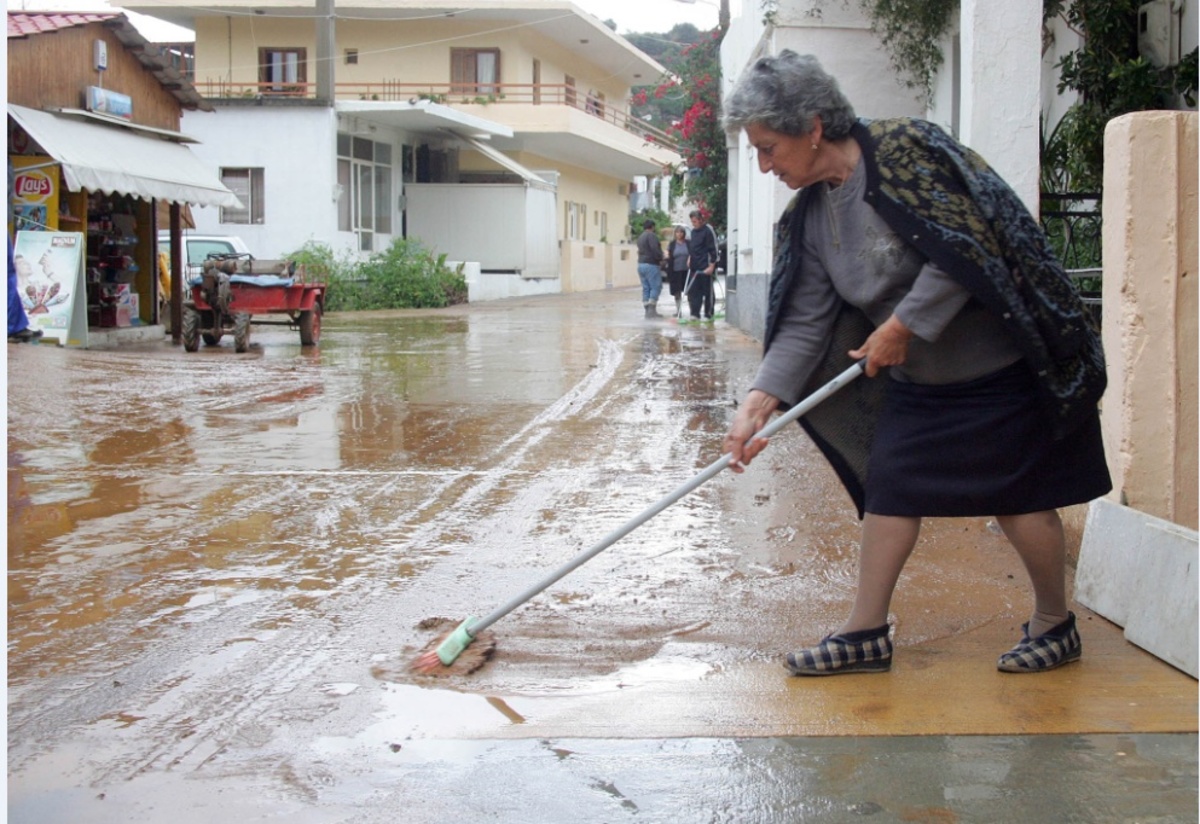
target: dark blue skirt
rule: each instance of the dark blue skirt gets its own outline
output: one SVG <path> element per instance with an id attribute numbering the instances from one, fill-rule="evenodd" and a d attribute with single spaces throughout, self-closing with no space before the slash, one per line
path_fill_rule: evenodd
<path id="1" fill-rule="evenodd" d="M 1103 449 L 1098 410 L 1065 438 L 1054 440 L 1051 422 L 1038 395 L 1036 384 L 1024 360 L 974 381 L 945 385 L 922 385 L 891 380 L 873 440 L 866 479 L 866 511 L 880 515 L 944 517 L 1011 515 L 1042 511 L 1090 501 L 1107 493 L 1112 487 Z"/>

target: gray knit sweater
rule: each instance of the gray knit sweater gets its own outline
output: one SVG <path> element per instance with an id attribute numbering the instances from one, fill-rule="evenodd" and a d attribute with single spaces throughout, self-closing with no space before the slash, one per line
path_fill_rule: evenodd
<path id="1" fill-rule="evenodd" d="M 790 404 L 798 401 L 799 388 L 805 385 L 828 345 L 821 333 L 830 327 L 841 299 L 861 310 L 878 327 L 894 313 L 913 334 L 905 363 L 889 370 L 895 379 L 930 384 L 954 383 L 978 378 L 1017 361 L 1021 356 L 998 319 L 949 276 L 897 235 L 862 198 L 866 179 L 865 164 L 861 159 L 847 183 L 835 188 L 822 183 L 805 217 L 801 265 L 813 275 L 793 289 L 783 309 L 777 334 L 761 365 L 753 386 Z"/>

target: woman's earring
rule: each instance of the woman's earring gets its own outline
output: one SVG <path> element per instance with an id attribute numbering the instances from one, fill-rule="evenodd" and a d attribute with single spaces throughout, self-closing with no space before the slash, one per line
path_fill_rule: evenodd
<path id="1" fill-rule="evenodd" d="M 812 145 L 812 149 L 815 150 L 816 150 L 819 148 L 817 143 L 813 143 Z"/>

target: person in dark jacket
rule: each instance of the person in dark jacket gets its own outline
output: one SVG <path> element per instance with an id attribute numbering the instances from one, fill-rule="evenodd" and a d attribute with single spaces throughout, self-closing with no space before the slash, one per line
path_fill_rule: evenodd
<path id="1" fill-rule="evenodd" d="M 1032 584 L 1033 608 L 1018 643 L 997 659 L 1002 672 L 1036 673 L 1080 659 L 1082 644 L 1065 588 L 1065 539 L 1057 508 L 1093 500 L 1112 489 L 1099 426 L 1098 403 L 1105 386 L 1104 360 L 1097 332 L 1039 225 L 1009 186 L 977 155 L 931 123 L 907 118 L 863 122 L 815 58 L 785 51 L 752 64 L 726 101 L 725 126 L 744 130 L 762 170 L 800 192 L 780 219 L 761 365 L 723 443 L 736 473 L 768 444 L 752 437 L 775 411 L 795 403 L 855 359 L 864 361 L 868 379 L 854 382 L 801 419 L 850 492 L 863 520 L 857 590 L 848 619 L 819 643 L 787 654 L 784 665 L 797 676 L 887 671 L 892 664 L 889 604 L 904 566 L 915 546 L 923 517 L 994 517 L 1022 560 Z"/>
<path id="2" fill-rule="evenodd" d="M 18 278 L 14 258 L 12 238 L 9 238 L 7 247 L 8 269 L 8 340 L 12 343 L 30 342 L 42 337 L 42 330 L 30 327 L 27 314 L 24 309 L 18 285 Z"/>
<path id="3" fill-rule="evenodd" d="M 714 294 L 713 281 L 719 254 L 717 237 L 715 231 L 706 221 L 700 210 L 692 210 L 689 216 L 693 227 L 689 243 L 689 273 L 690 285 L 687 290 L 691 320 L 712 320 L 714 308 Z"/>
<path id="4" fill-rule="evenodd" d="M 637 267 L 642 287 L 642 300 L 644 308 L 644 317 L 648 319 L 658 317 L 657 304 L 662 289 L 662 277 L 660 266 L 663 256 L 661 242 L 655 230 L 655 221 L 647 219 L 643 223 L 643 231 L 637 239 L 638 259 Z"/>
<path id="5" fill-rule="evenodd" d="M 687 235 L 686 229 L 682 226 L 675 226 L 673 239 L 668 243 L 668 249 L 664 264 L 666 268 L 669 290 L 675 301 L 676 313 L 675 318 L 682 318 L 682 298 L 687 278 L 689 254 Z"/>

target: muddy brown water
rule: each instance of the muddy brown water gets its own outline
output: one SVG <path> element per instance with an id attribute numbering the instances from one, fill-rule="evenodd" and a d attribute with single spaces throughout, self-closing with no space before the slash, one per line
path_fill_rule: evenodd
<path id="1" fill-rule="evenodd" d="M 229 344 L 189 354 L 168 344 L 103 351 L 66 350 L 47 345 L 8 347 L 9 807 L 30 820 L 48 805 L 67 814 L 132 782 L 203 773 L 249 795 L 266 786 L 293 801 L 350 785 L 357 748 L 400 750 L 408 740 L 482 734 L 540 712 L 546 701 L 657 680 L 696 681 L 751 662 L 770 661 L 838 626 L 853 592 L 858 523 L 848 499 L 819 455 L 798 429 L 781 435 L 743 477 L 723 474 L 492 627 L 498 644 L 491 662 L 466 679 L 421 679 L 406 667 L 438 621 L 488 613 L 709 465 L 758 361 L 759 343 L 724 324 L 697 327 L 643 319 L 636 293 L 625 291 L 566 297 L 523 299 L 448 310 L 328 316 L 320 349 L 300 349 L 293 332 L 256 330 L 250 352 L 238 356 Z M 1011 554 L 982 520 L 930 523 L 894 603 L 909 643 L 947 635 L 1025 602 Z M 928 608 L 933 603 L 966 603 L 971 617 Z"/>

